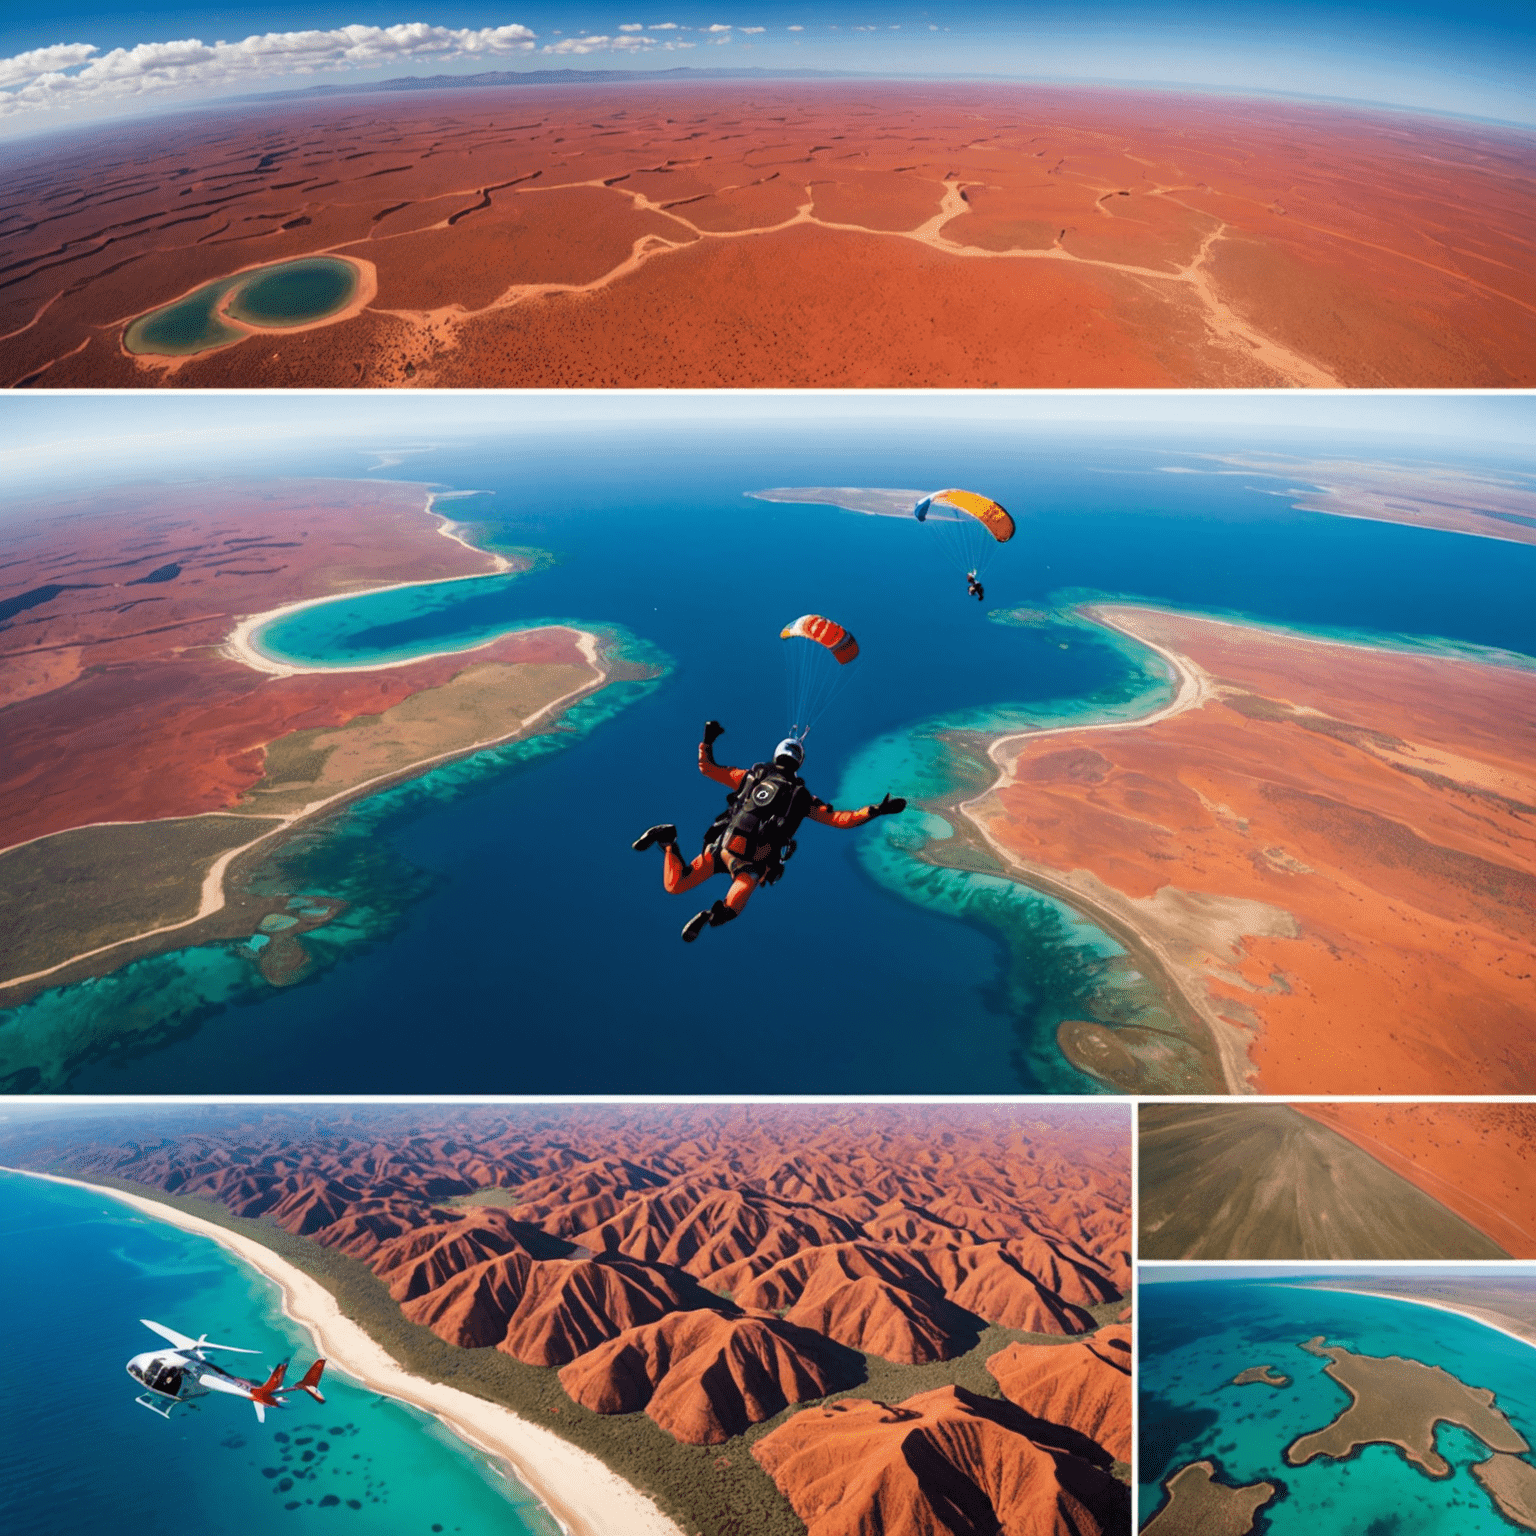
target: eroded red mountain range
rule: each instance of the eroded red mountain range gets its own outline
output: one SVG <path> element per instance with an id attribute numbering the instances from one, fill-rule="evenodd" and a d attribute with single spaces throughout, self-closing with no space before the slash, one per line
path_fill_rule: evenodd
<path id="1" fill-rule="evenodd" d="M 157 1145 L 96 1148 L 69 1159 L 84 1176 L 108 1174 L 268 1220 L 363 1261 L 383 1280 L 406 1316 L 459 1348 L 500 1350 L 530 1365 L 556 1369 L 569 1398 L 598 1414 L 644 1413 L 681 1442 L 717 1445 L 792 1406 L 855 1393 L 792 1415 L 752 1451 L 816 1536 L 839 1531 L 942 1532 L 935 1510 L 961 1479 L 1007 1529 L 1097 1531 L 1124 1494 L 1108 1469 L 1129 1456 L 1129 1330 L 1100 1326 L 1088 1309 L 1115 1302 L 1130 1290 L 1128 1130 L 1118 1109 L 830 1108 L 775 1107 L 517 1114 L 467 1110 L 453 1124 L 385 1131 L 360 1126 L 318 1134 L 254 1125 L 237 1134 L 178 1134 Z M 1017 1339 L 985 1359 L 1001 1398 L 950 1386 L 889 1404 L 861 1392 L 862 1356 L 915 1365 L 965 1355 L 991 1324 L 1059 1340 Z"/>

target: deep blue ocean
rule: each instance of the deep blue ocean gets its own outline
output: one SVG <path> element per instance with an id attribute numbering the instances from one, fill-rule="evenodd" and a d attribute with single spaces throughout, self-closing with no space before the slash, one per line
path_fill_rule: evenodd
<path id="1" fill-rule="evenodd" d="M 1300 1435 L 1324 1427 L 1349 1405 L 1348 1393 L 1323 1373 L 1327 1361 L 1298 1347 L 1318 1334 L 1355 1352 L 1380 1357 L 1392 1355 L 1443 1368 L 1466 1384 L 1494 1391 L 1495 1405 L 1526 1439 L 1536 1446 L 1536 1349 L 1473 1321 L 1409 1303 L 1265 1282 L 1144 1283 L 1139 1289 L 1140 1522 L 1145 1523 L 1163 1502 L 1163 1481 L 1181 1466 L 1206 1457 L 1216 1463 L 1219 1479 L 1231 1486 L 1269 1480 L 1284 1491 L 1262 1511 L 1270 1536 L 1507 1536 L 1512 1528 L 1467 1469 L 1491 1454 L 1484 1443 L 1459 1426 L 1439 1425 L 1434 1447 L 1455 1469 L 1450 1478 L 1433 1479 L 1414 1467 L 1395 1446 L 1371 1445 L 1345 1461 L 1318 1456 L 1298 1468 L 1284 1462 L 1283 1449 Z M 1230 1384 L 1239 1371 L 1263 1364 L 1292 1379 L 1289 1387 Z"/>
<path id="2" fill-rule="evenodd" d="M 148 1317 L 187 1334 L 262 1351 L 260 1357 L 224 1356 L 238 1374 L 255 1374 L 292 1355 L 291 1379 L 315 1357 L 309 1333 L 282 1315 L 279 1288 L 208 1239 L 178 1229 L 92 1191 L 0 1172 L 0 1230 L 8 1260 L 0 1269 L 0 1313 L 6 1320 L 0 1357 L 0 1529 L 23 1536 L 74 1536 L 111 1531 L 199 1530 L 224 1536 L 558 1536 L 559 1526 L 526 1489 L 428 1415 L 364 1389 L 331 1366 L 323 1377 L 324 1407 L 302 1396 L 258 1425 L 251 1405 L 212 1393 L 164 1420 L 134 1403 L 139 1387 L 123 1370 L 128 1359 L 160 1343 L 138 1320 Z"/>
<path id="3" fill-rule="evenodd" d="M 1164 474 L 1165 466 L 1219 468 L 1191 453 L 1253 444 L 1188 440 L 1117 445 L 1084 435 L 1059 440 L 946 430 L 929 442 L 890 434 L 666 434 L 494 442 L 421 452 L 373 474 L 489 493 L 442 505 L 492 548 L 544 552 L 526 575 L 348 600 L 274 628 L 267 643 L 292 655 L 343 662 L 422 653 L 553 618 L 607 629 L 623 652 L 662 669 L 655 682 L 608 689 L 551 737 L 481 756 L 375 797 L 287 847 L 261 876 L 270 890 L 345 898 L 346 914 L 302 940 L 320 964 L 306 981 L 278 990 L 230 943 L 153 957 L 95 982 L 51 991 L 0 1019 L 7 1064 L 35 1063 L 31 1087 L 54 1091 L 831 1093 L 1080 1091 L 1090 1086 L 1056 1052 L 1054 1025 L 1079 1007 L 1082 969 L 1119 950 L 1069 911 L 1001 880 L 936 888 L 932 867 L 902 856 L 903 841 L 946 832 L 911 815 L 851 833 L 809 825 L 783 883 L 757 893 L 743 920 L 682 945 L 683 920 L 725 890 L 723 880 L 683 898 L 662 893 L 659 856 L 628 845 L 651 822 L 676 821 L 691 852 L 722 799 L 694 765 L 701 722 L 723 720 L 720 760 L 744 765 L 767 755 L 786 727 L 782 625 L 809 610 L 843 621 L 863 647 L 850 687 L 810 736 L 804 774 L 814 791 L 845 804 L 939 786 L 944 762 L 932 726 L 1050 722 L 1142 707 L 1168 687 L 1157 660 L 1069 619 L 1071 601 L 1105 593 L 1318 630 L 1436 638 L 1536 655 L 1536 548 L 1292 510 L 1282 480 L 1243 473 Z M 745 492 L 781 485 L 939 487 L 958 483 L 986 491 L 1016 513 L 1020 533 L 992 559 L 983 609 L 916 522 L 749 499 Z M 359 476 L 364 462 L 353 452 L 284 461 L 273 472 Z M 1021 628 L 988 617 L 1022 605 L 1048 616 Z"/>

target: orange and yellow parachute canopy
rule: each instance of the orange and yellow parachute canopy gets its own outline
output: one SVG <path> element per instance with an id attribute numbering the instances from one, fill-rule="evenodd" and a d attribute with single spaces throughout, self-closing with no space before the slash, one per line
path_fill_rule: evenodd
<path id="1" fill-rule="evenodd" d="M 948 513 L 952 518 L 956 513 L 976 519 L 998 543 L 1005 543 L 1015 534 L 1015 523 L 1010 514 L 998 503 L 977 493 L 961 489 L 947 489 L 932 494 L 919 502 L 914 510 L 918 521 L 926 521 L 931 512 Z"/>

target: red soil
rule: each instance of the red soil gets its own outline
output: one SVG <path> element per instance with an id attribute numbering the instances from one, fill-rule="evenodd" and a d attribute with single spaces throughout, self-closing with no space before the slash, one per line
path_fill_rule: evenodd
<path id="1" fill-rule="evenodd" d="M 718 1444 L 800 1401 L 826 1396 L 834 1384 L 834 1373 L 820 1362 L 817 1336 L 766 1315 L 725 1316 L 713 1311 L 672 1313 L 657 1323 L 630 1329 L 560 1370 L 560 1381 L 572 1399 L 594 1412 L 605 1414 L 644 1411 L 674 1438 L 687 1444 Z"/>
<path id="2" fill-rule="evenodd" d="M 221 1134 L 174 1135 L 157 1146 L 71 1148 L 70 1165 L 220 1202 L 240 1216 L 261 1217 L 362 1260 L 386 1283 L 405 1315 L 457 1347 L 498 1348 L 529 1364 L 558 1367 L 571 1398 L 598 1413 L 646 1412 L 688 1444 L 719 1443 L 791 1404 L 850 1386 L 845 1345 L 901 1361 L 943 1360 L 971 1347 L 986 1322 L 1057 1333 L 1089 1331 L 1094 1321 L 1051 1283 L 1086 1301 L 1115 1301 L 1128 1286 L 1129 1144 L 1123 1110 L 1090 1108 L 737 1107 L 684 1109 L 438 1110 L 341 1110 L 331 1133 L 262 1121 Z M 913 1249 L 863 1236 L 862 1222 L 897 1201 L 932 1227 Z M 1010 1440 L 1018 1427 L 990 1403 L 961 1413 Z M 1057 1461 L 1028 1442 L 1014 1450 L 1044 1479 Z M 492 1187 L 507 1205 L 454 1207 L 444 1201 Z"/>
<path id="3" fill-rule="evenodd" d="M 1536 1258 L 1536 1109 L 1528 1104 L 1458 1103 L 1382 1104 L 1358 1103 L 1297 1103 L 1290 1107 L 1329 1126 L 1468 1221 L 1518 1259 Z"/>
<path id="4" fill-rule="evenodd" d="M 1060 732 L 1022 743 L 1010 783 L 978 803 L 978 815 L 1001 845 L 1146 939 L 1183 992 L 1214 1020 L 1263 1093 L 1524 1093 L 1536 1077 L 1536 992 L 1536 674 L 1516 668 L 1339 645 L 1145 609 L 1114 609 L 1114 622 L 1190 661 L 1214 681 L 1216 695 L 1202 706 L 1147 724 Z"/>
<path id="5" fill-rule="evenodd" d="M 484 89 L 266 105 L 81 132 L 7 151 L 0 224 L 15 264 L 0 280 L 4 379 L 62 385 L 453 385 L 1222 386 L 1328 382 L 1357 386 L 1526 386 L 1536 382 L 1536 284 L 1525 254 L 1532 211 L 1529 133 L 1441 119 L 1303 105 L 1042 86 L 889 84 L 840 81 Z M 243 267 L 327 250 L 373 262 L 380 291 L 362 315 L 298 334 L 258 336 L 165 373 L 124 354 L 119 338 L 129 319 Z M 516 294 L 521 287 L 596 284 L 620 272 L 643 241 L 647 260 L 592 293 Z M 948 194 L 942 236 L 972 256 L 905 238 L 939 215 Z"/>
<path id="6" fill-rule="evenodd" d="M 1032 1416 L 1080 1432 L 1114 1460 L 1127 1463 L 1131 1460 L 1132 1430 L 1128 1381 L 1131 1369 L 1131 1335 L 1129 1327 L 1116 1325 L 1104 1328 L 1084 1342 L 1058 1347 L 1015 1344 L 989 1358 L 986 1364 L 1007 1398 Z"/>
<path id="7" fill-rule="evenodd" d="M 999 1532 L 1033 1536 L 1078 1536 L 1126 1529 L 1121 1487 L 1097 1468 L 1030 1438 L 1031 1420 L 1010 1405 L 948 1385 L 893 1405 L 865 1399 L 845 1399 L 800 1413 L 753 1446 L 753 1454 L 806 1523 L 808 1536 L 952 1536 Z"/>
<path id="8" fill-rule="evenodd" d="M 256 492 L 246 485 L 153 486 L 44 507 L 7 524 L 8 560 L 0 584 L 0 600 L 54 585 L 65 590 L 0 624 L 0 699 L 6 748 L 0 773 L 0 848 L 90 822 L 183 816 L 228 808 L 263 775 L 264 745 L 291 731 L 339 725 L 445 683 L 469 663 L 459 655 L 379 671 L 273 677 L 221 655 L 219 648 L 239 618 L 300 599 L 373 586 L 478 573 L 492 568 L 490 558 L 438 534 L 438 521 L 424 514 L 425 490 L 407 484 L 277 481 Z M 471 659 L 586 666 L 571 630 L 552 629 L 507 636 Z M 172 563 L 181 567 L 174 579 L 130 585 Z"/>

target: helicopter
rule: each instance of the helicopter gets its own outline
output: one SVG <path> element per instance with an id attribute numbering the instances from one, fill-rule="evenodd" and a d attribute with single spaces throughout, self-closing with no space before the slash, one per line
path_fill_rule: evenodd
<path id="1" fill-rule="evenodd" d="M 151 1320 L 141 1319 L 142 1324 L 166 1340 L 173 1348 L 149 1350 L 133 1357 L 125 1367 L 129 1375 L 146 1389 L 134 1401 L 168 1420 L 175 1408 L 214 1391 L 247 1399 L 252 1403 L 259 1422 L 265 1423 L 265 1409 L 285 1407 L 284 1396 L 300 1390 L 321 1404 L 325 1400 L 318 1387 L 326 1361 L 317 1358 L 299 1382 L 285 1388 L 284 1381 L 288 1361 L 280 1362 L 265 1381 L 257 1382 L 238 1377 L 206 1357 L 211 1350 L 259 1355 L 260 1351 L 209 1343 L 205 1334 L 196 1340 Z"/>

